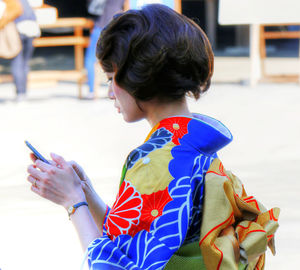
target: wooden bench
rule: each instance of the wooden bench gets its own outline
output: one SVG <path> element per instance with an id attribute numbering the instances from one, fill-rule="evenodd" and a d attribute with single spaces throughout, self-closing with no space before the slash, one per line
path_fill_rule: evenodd
<path id="1" fill-rule="evenodd" d="M 84 49 L 88 46 L 89 42 L 89 38 L 84 37 L 83 32 L 84 29 L 88 29 L 91 30 L 93 26 L 93 21 L 85 18 L 58 18 L 55 23 L 51 24 L 40 25 L 41 30 L 47 29 L 60 28 L 73 28 L 73 35 L 68 36 L 48 37 L 41 37 L 34 39 L 33 43 L 34 47 L 45 47 L 68 46 L 74 46 L 74 54 L 75 66 L 73 70 L 63 71 L 37 71 L 31 72 L 30 77 L 31 78 L 36 81 L 48 79 L 61 80 L 70 80 L 78 82 L 78 91 L 79 89 L 78 97 L 82 99 L 82 84 L 85 80 L 84 65 Z"/>
<path id="2" fill-rule="evenodd" d="M 300 82 L 300 66 L 299 64 L 299 69 L 296 74 L 276 75 L 268 75 L 266 71 L 265 64 L 265 59 L 267 58 L 266 49 L 266 40 L 275 39 L 300 39 L 300 30 L 298 31 L 266 31 L 266 27 L 281 26 L 300 25 L 299 23 L 289 23 L 287 24 L 264 24 L 260 25 L 260 47 L 261 69 L 262 76 L 261 80 L 263 81 L 284 82 Z"/>
<path id="3" fill-rule="evenodd" d="M 82 85 L 86 78 L 84 67 L 84 50 L 89 44 L 89 37 L 84 37 L 83 29 L 87 29 L 91 30 L 93 27 L 93 21 L 85 18 L 58 18 L 55 23 L 50 24 L 40 25 L 41 30 L 59 28 L 72 28 L 74 34 L 66 36 L 42 37 L 34 39 L 33 44 L 34 47 L 46 47 L 69 46 L 74 46 L 74 58 L 75 66 L 73 70 L 59 70 L 37 71 L 31 71 L 28 76 L 29 82 L 36 84 L 42 84 L 42 82 L 50 82 L 62 80 L 69 81 L 76 81 L 78 85 L 78 97 L 82 99 Z M 12 81 L 12 75 L 2 75 L 0 78 L 0 82 L 8 82 Z"/>

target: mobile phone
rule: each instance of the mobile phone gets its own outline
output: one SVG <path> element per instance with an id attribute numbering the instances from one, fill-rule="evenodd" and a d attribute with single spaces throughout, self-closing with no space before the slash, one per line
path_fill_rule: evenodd
<path id="1" fill-rule="evenodd" d="M 25 141 L 25 143 L 31 150 L 37 159 L 38 159 L 48 164 L 50 164 L 48 160 L 43 157 L 28 141 Z"/>

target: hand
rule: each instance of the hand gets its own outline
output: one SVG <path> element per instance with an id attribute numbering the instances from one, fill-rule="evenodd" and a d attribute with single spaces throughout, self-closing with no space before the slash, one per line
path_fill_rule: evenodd
<path id="1" fill-rule="evenodd" d="M 80 179 L 81 181 L 82 188 L 85 193 L 87 201 L 91 197 L 91 193 L 94 192 L 93 187 L 91 181 L 81 166 L 76 162 L 72 160 L 73 161 L 68 161 L 68 164 L 71 165 L 74 170 Z M 30 153 L 30 157 L 33 162 L 35 163 L 37 159 L 35 155 L 32 153 Z M 60 167 L 56 162 L 52 160 L 48 160 L 49 163 L 54 166 L 59 167 Z"/>
<path id="2" fill-rule="evenodd" d="M 87 176 L 81 166 L 74 161 L 69 161 L 68 164 L 71 165 L 74 170 L 80 179 L 81 181 L 83 191 L 84 191 L 87 202 L 88 202 L 90 211 L 97 226 L 99 231 L 100 231 L 102 235 L 103 225 L 103 221 L 106 211 L 107 207 L 105 203 L 102 200 L 94 189 L 89 178 Z"/>
<path id="3" fill-rule="evenodd" d="M 28 167 L 28 171 L 29 175 L 27 179 L 32 185 L 32 191 L 45 198 L 56 203 L 65 207 L 66 209 L 78 202 L 86 200 L 82 187 L 81 181 L 71 165 L 66 162 L 62 157 L 55 154 L 50 154 L 53 160 L 50 165 L 43 162 L 39 160 L 35 160 L 35 164 Z"/>
<path id="4" fill-rule="evenodd" d="M 93 190 L 92 184 L 90 179 L 89 178 L 86 174 L 82 167 L 77 163 L 74 161 L 69 161 L 68 164 L 71 165 L 74 170 L 80 179 L 81 180 L 82 188 L 86 195 L 89 191 Z"/>

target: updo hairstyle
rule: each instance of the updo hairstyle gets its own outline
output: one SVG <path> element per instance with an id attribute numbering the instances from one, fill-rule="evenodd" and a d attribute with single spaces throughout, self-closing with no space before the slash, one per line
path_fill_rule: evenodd
<path id="1" fill-rule="evenodd" d="M 206 35 L 202 30 L 195 22 L 183 15 L 179 14 L 166 6 L 158 4 L 145 5 L 141 10 L 132 10 L 116 15 L 108 25 L 103 29 L 97 45 L 97 56 L 101 65 L 105 72 L 115 72 L 115 79 L 116 83 L 134 97 L 137 101 L 147 101 L 155 99 L 167 102 L 173 102 L 181 99 L 187 94 L 191 94 L 197 99 L 209 88 L 213 72 L 214 58 L 211 46 Z"/>

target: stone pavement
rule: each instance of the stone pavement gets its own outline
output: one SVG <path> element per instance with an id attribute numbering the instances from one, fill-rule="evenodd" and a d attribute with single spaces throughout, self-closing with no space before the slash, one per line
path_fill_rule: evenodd
<path id="1" fill-rule="evenodd" d="M 111 205 L 116 195 L 123 162 L 130 150 L 142 143 L 150 129 L 145 121 L 132 124 L 125 123 L 117 113 L 109 100 L 104 98 L 93 101 L 77 100 L 77 86 L 71 83 L 60 83 L 54 88 L 34 89 L 29 92 L 29 100 L 19 103 L 13 102 L 13 84 L 0 84 L 1 153 L 0 163 L 0 270 L 50 270 L 79 269 L 83 256 L 79 241 L 64 209 L 33 194 L 26 180 L 26 169 L 30 162 L 28 157 L 29 151 L 25 146 L 24 140 L 28 140 L 43 154 L 48 157 L 51 151 L 62 155 L 68 160 L 75 160 L 84 167 L 99 193 L 107 203 Z M 297 269 L 300 246 L 300 213 L 298 208 L 300 203 L 300 86 L 295 84 L 261 84 L 253 89 L 245 85 L 233 84 L 213 84 L 210 91 L 197 102 L 189 101 L 192 111 L 210 115 L 222 121 L 233 133 L 234 141 L 218 154 L 226 167 L 231 170 L 243 180 L 248 194 L 254 194 L 268 207 L 279 206 L 282 210 L 277 238 L 277 254 L 274 258 L 268 250 L 266 270 Z M 102 94 L 106 91 L 102 88 Z"/>

